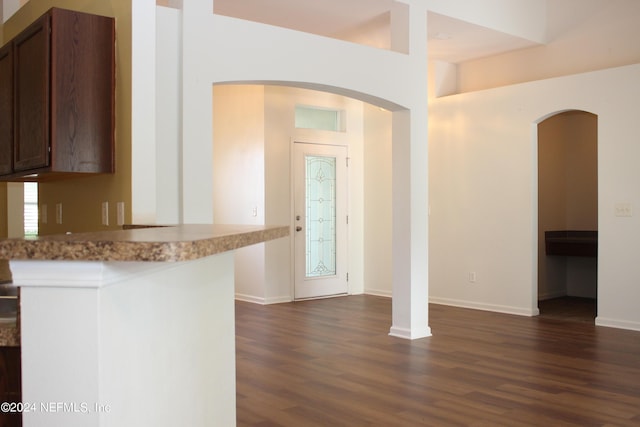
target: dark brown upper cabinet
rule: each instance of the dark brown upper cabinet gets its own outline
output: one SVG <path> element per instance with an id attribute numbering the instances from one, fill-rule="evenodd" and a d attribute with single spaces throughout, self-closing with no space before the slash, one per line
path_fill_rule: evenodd
<path id="1" fill-rule="evenodd" d="M 6 175 L 13 173 L 13 55 L 12 47 L 9 43 L 0 50 L 0 175 Z"/>
<path id="2" fill-rule="evenodd" d="M 0 181 L 35 181 L 80 175 L 114 172 L 114 108 L 115 86 L 115 26 L 112 18 L 53 8 L 18 35 L 0 50 Z"/>

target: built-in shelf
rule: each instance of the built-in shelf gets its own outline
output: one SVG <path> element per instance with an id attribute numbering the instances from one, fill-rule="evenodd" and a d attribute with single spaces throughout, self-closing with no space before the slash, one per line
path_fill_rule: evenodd
<path id="1" fill-rule="evenodd" d="M 556 231 L 545 231 L 545 247 L 546 255 L 563 256 L 597 257 L 597 250 L 598 232 L 590 230 L 558 230 Z"/>

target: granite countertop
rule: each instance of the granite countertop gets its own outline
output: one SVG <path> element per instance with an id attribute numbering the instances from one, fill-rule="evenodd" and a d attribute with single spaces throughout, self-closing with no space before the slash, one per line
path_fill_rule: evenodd
<path id="1" fill-rule="evenodd" d="M 170 262 L 190 261 L 289 235 L 289 226 L 215 225 L 184 225 L 127 229 L 123 230 L 44 236 L 34 238 L 8 239 L 0 241 L 0 259 L 31 260 L 121 261 Z"/>
<path id="2" fill-rule="evenodd" d="M 30 238 L 0 240 L 0 260 L 57 260 L 175 262 L 195 260 L 201 258 L 289 235 L 289 226 L 213 225 L 179 225 L 177 226 L 135 226 L 124 230 L 45 236 Z M 20 335 L 16 320 L 12 322 L 0 322 L 0 346 L 20 346 Z"/>
<path id="3" fill-rule="evenodd" d="M 14 322 L 0 323 L 0 347 L 16 347 L 20 346 L 20 335 L 19 330 L 17 326 L 17 321 L 12 321 Z"/>

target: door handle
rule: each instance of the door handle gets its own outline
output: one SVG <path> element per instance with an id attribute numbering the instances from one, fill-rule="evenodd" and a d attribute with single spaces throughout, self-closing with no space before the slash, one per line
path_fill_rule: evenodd
<path id="1" fill-rule="evenodd" d="M 302 227 L 301 226 L 297 226 L 296 228 L 296 232 L 298 232 L 302 230 Z"/>

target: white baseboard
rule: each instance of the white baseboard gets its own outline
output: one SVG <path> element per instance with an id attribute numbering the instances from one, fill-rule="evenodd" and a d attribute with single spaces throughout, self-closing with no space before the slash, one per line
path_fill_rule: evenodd
<path id="1" fill-rule="evenodd" d="M 429 302 L 433 304 L 438 304 L 473 309 L 525 316 L 536 316 L 540 314 L 538 309 L 533 310 L 519 307 L 506 306 L 473 302 L 469 301 L 435 297 L 430 297 Z M 640 322 L 631 321 L 609 318 L 598 316 L 595 320 L 596 326 L 609 327 L 628 330 L 640 331 Z M 287 296 L 268 298 L 263 298 L 242 294 L 235 294 L 235 299 L 241 301 L 263 305 L 283 303 L 287 303 L 292 301 L 291 297 Z M 431 336 L 429 328 L 412 334 L 412 331 L 402 328 L 391 327 L 389 335 L 407 339 L 413 339 Z M 392 298 L 391 291 L 367 289 L 364 294 L 369 295 Z M 564 295 L 539 296 L 540 301 L 541 300 L 564 296 Z"/>
<path id="2" fill-rule="evenodd" d="M 467 308 L 488 311 L 525 316 L 535 316 L 539 315 L 539 311 L 537 308 L 533 310 L 529 308 L 488 304 L 469 301 L 435 297 L 430 297 L 428 302 L 435 304 L 454 306 L 463 308 Z"/>
<path id="3" fill-rule="evenodd" d="M 636 331 L 640 331 L 640 322 L 638 322 L 623 320 L 607 318 L 603 318 L 602 316 L 597 316 L 595 320 L 596 326 L 611 327 L 616 328 Z"/>
<path id="4" fill-rule="evenodd" d="M 244 294 L 240 294 L 236 293 L 234 298 L 237 300 L 257 304 L 266 305 L 291 302 L 293 300 L 289 296 L 285 296 L 268 298 L 263 298 Z"/>
<path id="5" fill-rule="evenodd" d="M 365 288 L 364 294 L 368 295 L 384 297 L 391 298 L 392 296 L 392 291 L 386 290 L 366 289 Z"/>
<path id="6" fill-rule="evenodd" d="M 265 305 L 264 304 L 264 298 L 261 298 L 243 294 L 240 294 L 236 293 L 235 296 L 235 300 L 257 304 Z"/>
<path id="7" fill-rule="evenodd" d="M 389 335 L 400 338 L 414 340 L 412 339 L 417 339 L 429 337 L 432 335 L 429 326 L 419 330 L 413 330 L 391 326 L 390 330 Z"/>
<path id="8" fill-rule="evenodd" d="M 286 303 L 292 302 L 294 300 L 289 296 L 281 296 L 279 297 L 273 297 L 265 299 L 265 305 L 275 304 Z"/>

